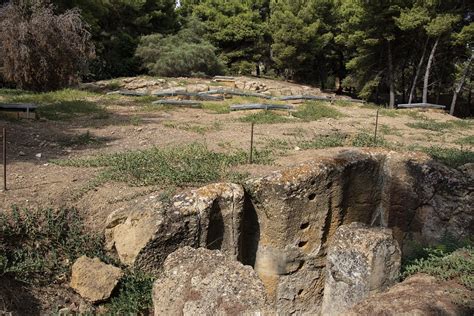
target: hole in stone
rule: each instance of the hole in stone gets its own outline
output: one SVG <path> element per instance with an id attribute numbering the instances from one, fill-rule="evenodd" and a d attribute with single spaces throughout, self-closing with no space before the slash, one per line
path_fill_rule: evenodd
<path id="1" fill-rule="evenodd" d="M 305 246 L 307 243 L 307 241 L 301 241 L 298 243 L 298 247 L 300 247 L 300 248 Z"/>
<path id="2" fill-rule="evenodd" d="M 302 223 L 300 226 L 301 229 L 307 229 L 309 226 L 310 225 L 309 222 L 304 222 L 306 223 Z"/>
<path id="3" fill-rule="evenodd" d="M 316 181 L 314 180 L 311 181 L 311 186 L 314 186 L 316 183 Z"/>
<path id="4" fill-rule="evenodd" d="M 315 193 L 311 193 L 308 197 L 309 200 L 311 201 L 315 199 L 316 198 L 316 194 Z"/>
<path id="5" fill-rule="evenodd" d="M 303 289 L 301 289 L 298 291 L 298 295 L 301 295 L 303 293 Z"/>
<path id="6" fill-rule="evenodd" d="M 224 221 L 220 207 L 217 201 L 214 202 L 210 211 L 209 218 L 209 229 L 207 235 L 206 244 L 206 248 L 213 250 L 220 250 L 222 245 L 223 240 L 225 231 Z"/>

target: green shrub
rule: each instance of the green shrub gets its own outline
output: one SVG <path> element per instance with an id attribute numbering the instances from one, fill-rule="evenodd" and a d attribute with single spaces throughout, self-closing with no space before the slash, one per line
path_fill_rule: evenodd
<path id="1" fill-rule="evenodd" d="M 303 149 L 320 149 L 332 147 L 337 147 L 344 146 L 344 145 L 347 135 L 339 133 L 334 133 L 334 134 L 319 136 L 315 138 L 310 141 L 304 141 L 299 143 L 299 146 Z"/>
<path id="2" fill-rule="evenodd" d="M 143 60 L 143 64 L 152 75 L 173 77 L 182 76 L 193 76 L 205 74 L 210 75 L 215 75 L 223 72 L 223 66 L 216 54 L 216 48 L 202 37 L 204 31 L 202 25 L 198 20 L 192 19 L 186 28 L 183 29 L 174 35 L 164 36 L 160 34 L 154 34 L 141 37 L 140 42 L 136 51 L 136 56 Z"/>
<path id="3" fill-rule="evenodd" d="M 152 297 L 152 288 L 155 277 L 136 271 L 137 272 L 132 272 L 125 275 L 120 282 L 118 287 L 117 296 L 113 297 L 106 306 L 108 315 L 147 315 L 153 306 Z"/>
<path id="4" fill-rule="evenodd" d="M 305 104 L 301 105 L 298 109 L 293 115 L 296 117 L 306 121 L 313 121 L 318 120 L 322 118 L 338 118 L 342 116 L 342 113 L 332 107 L 327 105 L 322 102 L 306 102 Z"/>
<path id="5" fill-rule="evenodd" d="M 291 121 L 289 118 L 276 113 L 271 111 L 260 111 L 256 113 L 249 114 L 239 119 L 241 122 L 245 122 L 259 124 L 270 124 L 287 123 Z"/>
<path id="6" fill-rule="evenodd" d="M 45 284 L 67 275 L 74 260 L 83 255 L 102 258 L 107 261 L 103 248 L 103 238 L 100 236 L 87 234 L 82 224 L 82 220 L 77 211 L 73 209 L 47 210 L 33 210 L 15 208 L 9 213 L 0 213 L 0 271 L 0 275 L 5 273 L 11 275 L 17 280 L 33 284 Z"/>
<path id="7" fill-rule="evenodd" d="M 216 102 L 205 102 L 202 104 L 202 108 L 213 112 L 217 114 L 222 114 L 229 113 L 230 111 L 229 104 L 225 102 L 218 103 Z"/>
<path id="8" fill-rule="evenodd" d="M 411 123 L 407 123 L 406 125 L 411 128 L 422 129 L 433 131 L 443 131 L 443 130 L 451 128 L 452 126 L 450 123 L 446 122 L 437 122 L 433 120 L 426 120 L 426 121 Z"/>
<path id="9" fill-rule="evenodd" d="M 454 120 L 443 122 L 439 122 L 432 120 L 424 120 L 424 121 L 412 123 L 408 123 L 406 124 L 408 127 L 433 131 L 441 131 L 458 128 L 461 129 L 471 128 L 474 124 L 471 120 Z"/>
<path id="10" fill-rule="evenodd" d="M 458 167 L 467 163 L 474 163 L 474 151 L 468 150 L 464 150 L 453 148 L 444 148 L 436 146 L 430 147 L 424 147 L 420 150 L 430 155 L 434 159 L 454 168 Z"/>
<path id="11" fill-rule="evenodd" d="M 377 137 L 377 141 L 375 143 L 374 139 L 374 135 L 369 134 L 362 132 L 364 133 L 360 133 L 356 134 L 352 141 L 352 146 L 357 147 L 380 147 L 389 148 L 391 147 L 389 143 L 380 137 Z"/>
<path id="12" fill-rule="evenodd" d="M 72 89 L 65 89 L 51 92 L 39 93 L 35 93 L 27 91 L 14 90 L 18 92 L 13 94 L 10 90 L 0 90 L 0 97 L 4 98 L 5 102 L 18 103 L 35 103 L 39 105 L 37 112 L 39 116 L 52 120 L 68 120 L 82 116 L 91 116 L 94 118 L 103 118 L 107 117 L 108 113 L 103 107 L 94 102 L 88 101 L 85 99 L 93 97 L 97 97 L 98 95 L 94 93 Z"/>
<path id="13" fill-rule="evenodd" d="M 94 137 L 88 130 L 87 132 L 67 138 L 63 138 L 59 140 L 59 144 L 62 146 L 79 146 L 90 145 L 99 144 L 105 141 L 105 139 L 103 138 Z"/>
<path id="14" fill-rule="evenodd" d="M 471 247 L 467 247 L 452 253 L 447 252 L 441 249 L 431 249 L 427 250 L 428 256 L 424 258 L 416 259 L 411 262 L 404 267 L 403 278 L 418 273 L 425 273 L 436 277 L 443 280 L 448 280 L 455 279 L 469 289 L 474 291 L 474 249 Z"/>

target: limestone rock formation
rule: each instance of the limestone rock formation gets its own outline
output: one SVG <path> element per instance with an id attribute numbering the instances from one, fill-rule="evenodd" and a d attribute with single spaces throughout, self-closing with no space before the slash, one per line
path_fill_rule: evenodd
<path id="1" fill-rule="evenodd" d="M 85 299 L 93 303 L 103 301 L 109 298 L 112 292 L 118 283 L 123 274 L 121 269 L 104 263 L 97 258 L 92 259 L 82 255 L 73 265 L 70 286 Z"/>
<path id="2" fill-rule="evenodd" d="M 271 301 L 281 313 L 318 313 L 322 300 L 327 247 L 339 225 L 360 222 L 373 226 L 390 227 L 400 246 L 408 254 L 412 243 L 429 244 L 435 243 L 448 233 L 461 238 L 469 236 L 473 229 L 473 216 L 471 208 L 474 204 L 473 181 L 457 170 L 432 162 L 425 154 L 411 153 L 399 153 L 383 150 L 360 150 L 346 149 L 327 159 L 317 159 L 277 172 L 265 177 L 250 180 L 245 184 L 251 205 L 244 209 L 247 214 L 246 227 L 253 227 L 243 232 L 244 247 L 240 258 L 243 263 L 253 265 L 266 287 Z"/>
<path id="3" fill-rule="evenodd" d="M 111 214 L 108 219 L 106 229 L 106 240 L 110 249 L 115 248 L 121 261 L 125 264 L 149 271 L 158 271 L 168 254 L 183 246 L 204 247 L 210 249 L 218 249 L 235 259 L 238 254 L 244 197 L 243 187 L 235 184 L 218 183 L 206 186 L 174 197 L 172 205 L 164 207 L 160 202 L 147 201 L 148 205 L 143 205 L 143 209 L 119 210 Z"/>
<path id="4" fill-rule="evenodd" d="M 227 255 L 253 267 L 266 287 L 268 298 L 278 311 L 283 314 L 298 313 L 317 314 L 321 307 L 324 287 L 327 248 L 339 226 L 356 222 L 378 227 L 390 227 L 404 255 L 410 254 L 412 244 L 425 245 L 434 244 L 448 234 L 462 239 L 473 234 L 474 216 L 471 209 L 474 204 L 474 182 L 467 174 L 432 161 L 426 155 L 418 153 L 400 153 L 379 149 L 345 149 L 325 158 L 315 159 L 265 176 L 247 181 L 243 187 L 233 184 L 213 184 L 175 197 L 169 206 L 150 201 L 141 208 L 115 211 L 109 218 L 106 231 L 107 244 L 116 250 L 122 262 L 150 271 L 158 271 L 167 255 L 184 246 L 218 249 Z"/>
<path id="5" fill-rule="evenodd" d="M 326 277 L 322 307 L 322 315 L 341 315 L 349 308 L 371 295 L 383 291 L 397 282 L 400 270 L 401 254 L 397 241 L 393 238 L 391 230 L 386 228 L 372 227 L 358 223 L 352 223 L 338 228 L 328 249 L 326 271 Z"/>
<path id="6" fill-rule="evenodd" d="M 401 283 L 394 286 L 384 293 L 377 294 L 359 303 L 344 314 L 350 316 L 363 316 L 367 315 L 380 316 L 411 315 L 429 316 L 434 315 L 471 315 L 474 311 L 474 293 L 459 285 L 453 282 L 440 281 L 433 277 L 422 274 L 418 274 L 407 279 Z"/>
<path id="7" fill-rule="evenodd" d="M 163 266 L 163 274 L 154 284 L 153 292 L 154 314 L 159 315 L 236 315 L 250 314 L 267 310 L 265 288 L 251 267 L 245 266 L 238 262 L 229 258 L 217 250 L 212 251 L 203 248 L 195 249 L 189 247 L 184 247 L 169 255 Z"/>

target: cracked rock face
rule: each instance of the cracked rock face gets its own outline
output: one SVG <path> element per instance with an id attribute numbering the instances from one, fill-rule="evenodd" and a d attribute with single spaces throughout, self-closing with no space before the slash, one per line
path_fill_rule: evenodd
<path id="1" fill-rule="evenodd" d="M 352 306 L 369 296 L 383 291 L 397 282 L 399 276 L 401 260 L 401 253 L 397 241 L 393 238 L 391 229 L 368 226 L 357 222 L 352 224 L 340 226 L 337 230 L 328 249 L 324 295 L 321 311 L 322 315 L 341 315 Z"/>
<path id="2" fill-rule="evenodd" d="M 218 183 L 209 185 L 174 197 L 172 205 L 166 207 L 161 204 L 148 201 L 149 205 L 144 205 L 143 209 L 125 210 L 118 210 L 109 216 L 106 228 L 106 239 L 109 249 L 115 248 L 122 263 L 130 266 L 134 266 L 146 271 L 158 271 L 168 255 L 182 246 L 203 247 L 210 249 L 218 249 L 232 258 L 237 258 L 244 197 L 243 187 L 235 184 Z"/>
<path id="3" fill-rule="evenodd" d="M 154 315 L 250 315 L 267 310 L 265 288 L 250 266 L 245 266 L 216 250 L 212 251 L 203 248 L 195 249 L 189 247 L 184 247 L 169 255 L 164 264 L 162 276 L 155 282 L 153 290 Z"/>

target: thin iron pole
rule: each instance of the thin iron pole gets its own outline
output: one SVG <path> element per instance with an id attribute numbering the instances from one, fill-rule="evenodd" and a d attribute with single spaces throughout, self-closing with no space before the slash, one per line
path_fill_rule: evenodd
<path id="1" fill-rule="evenodd" d="M 4 191 L 8 190 L 7 189 L 7 169 L 6 146 L 6 129 L 4 126 L 3 131 L 3 181 L 4 179 L 3 183 Z"/>
<path id="2" fill-rule="evenodd" d="M 254 134 L 254 122 L 252 122 L 251 125 L 251 134 L 250 145 L 249 162 L 251 164 L 253 164 L 253 150 Z"/>
<path id="3" fill-rule="evenodd" d="M 376 116 L 376 123 L 375 127 L 374 140 L 374 144 L 376 147 L 377 143 L 377 135 L 378 127 L 379 113 L 379 109 L 377 109 Z"/>

